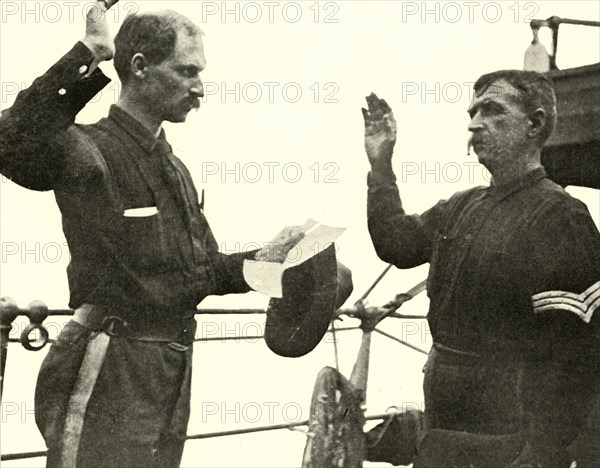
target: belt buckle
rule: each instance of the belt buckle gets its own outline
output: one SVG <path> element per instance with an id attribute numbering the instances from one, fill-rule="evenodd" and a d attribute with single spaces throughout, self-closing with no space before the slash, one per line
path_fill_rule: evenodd
<path id="1" fill-rule="evenodd" d="M 120 317 L 116 316 L 105 316 L 100 326 L 101 330 L 109 336 L 112 337 L 116 337 L 120 335 L 119 330 L 117 330 L 117 326 L 121 328 L 121 332 L 128 328 L 128 324 L 125 320 Z"/>

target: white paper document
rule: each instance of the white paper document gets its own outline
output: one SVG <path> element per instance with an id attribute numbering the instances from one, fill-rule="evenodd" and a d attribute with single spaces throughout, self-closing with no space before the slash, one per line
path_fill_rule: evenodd
<path id="1" fill-rule="evenodd" d="M 300 228 L 305 235 L 288 253 L 283 263 L 246 260 L 244 261 L 243 272 L 246 282 L 256 291 L 271 297 L 282 298 L 282 277 L 285 270 L 299 265 L 308 260 L 331 245 L 346 229 L 321 224 L 314 220 L 310 219 Z M 279 234 L 275 239 L 280 238 Z"/>

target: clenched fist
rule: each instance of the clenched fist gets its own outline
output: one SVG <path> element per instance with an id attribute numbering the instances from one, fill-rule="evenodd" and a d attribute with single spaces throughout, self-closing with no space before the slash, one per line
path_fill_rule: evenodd
<path id="1" fill-rule="evenodd" d="M 109 31 L 106 17 L 106 13 L 108 9 L 118 2 L 118 0 L 98 0 L 88 11 L 86 19 L 86 31 L 84 39 L 82 41 L 94 54 L 96 63 L 112 59 L 115 52 L 114 42 Z"/>

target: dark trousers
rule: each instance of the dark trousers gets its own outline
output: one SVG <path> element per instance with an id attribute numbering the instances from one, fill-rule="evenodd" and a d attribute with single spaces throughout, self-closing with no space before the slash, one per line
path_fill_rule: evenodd
<path id="1" fill-rule="evenodd" d="M 180 465 L 186 439 L 175 439 L 161 440 L 154 444 L 136 444 L 126 440 L 114 440 L 104 434 L 95 441 L 85 440 L 81 442 L 77 463 L 77 468 L 99 468 L 103 467 L 126 468 L 174 468 Z M 61 468 L 60 457 L 60 450 L 49 448 L 46 468 Z"/>
<path id="2" fill-rule="evenodd" d="M 426 366 L 424 381 L 425 413 L 416 412 L 400 414 L 391 421 L 382 423 L 367 434 L 367 461 L 386 461 L 396 465 L 414 464 L 414 468 L 503 468 L 518 458 L 524 448 L 525 442 L 519 433 L 522 419 L 521 396 L 522 370 L 519 364 L 489 361 L 483 363 L 479 359 L 433 346 Z M 556 453 L 548 453 L 539 468 L 568 468 L 566 449 L 557 448 Z"/>
<path id="3" fill-rule="evenodd" d="M 441 429 L 493 435 L 516 434 L 520 429 L 520 424 L 523 418 L 520 395 L 523 373 L 520 365 L 490 361 L 482 363 L 479 359 L 434 346 L 427 362 L 423 384 L 426 410 L 425 414 L 427 427 Z"/>
<path id="4" fill-rule="evenodd" d="M 85 411 L 77 454 L 77 468 L 136 468 L 172 468 L 180 466 L 190 411 L 191 368 L 192 348 L 185 350 L 174 349 L 166 343 L 136 341 L 117 337 L 111 338 Z M 57 340 L 51 347 L 39 371 L 35 400 L 36 421 L 48 448 L 47 467 L 59 468 L 65 422 L 68 417 L 68 405 L 88 345 L 94 338 L 94 333 L 71 320 L 63 329 Z"/>

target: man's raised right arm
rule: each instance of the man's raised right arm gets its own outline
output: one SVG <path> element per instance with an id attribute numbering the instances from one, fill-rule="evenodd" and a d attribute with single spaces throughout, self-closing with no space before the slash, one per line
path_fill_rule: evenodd
<path id="1" fill-rule="evenodd" d="M 396 123 L 391 109 L 385 101 L 372 94 L 367 97 L 368 109 L 362 109 L 365 122 L 365 149 L 372 169 L 368 175 L 368 192 L 367 209 L 369 233 L 378 256 L 384 261 L 393 264 L 399 268 L 410 268 L 429 262 L 435 230 L 440 230 L 446 202 L 441 202 L 421 215 L 408 215 L 403 209 L 391 161 L 396 140 Z"/>
<path id="2" fill-rule="evenodd" d="M 111 59 L 115 51 L 106 26 L 106 15 L 98 15 L 98 10 L 107 11 L 104 2 L 98 2 L 95 9 L 90 9 L 86 26 L 86 36 L 45 73 L 34 81 L 30 87 L 19 93 L 12 107 L 0 114 L 0 173 L 22 186 L 36 190 L 49 190 L 53 188 L 63 169 L 65 161 L 61 143 L 62 137 L 74 122 L 77 114 L 110 80 L 95 68 L 100 61 Z"/>

